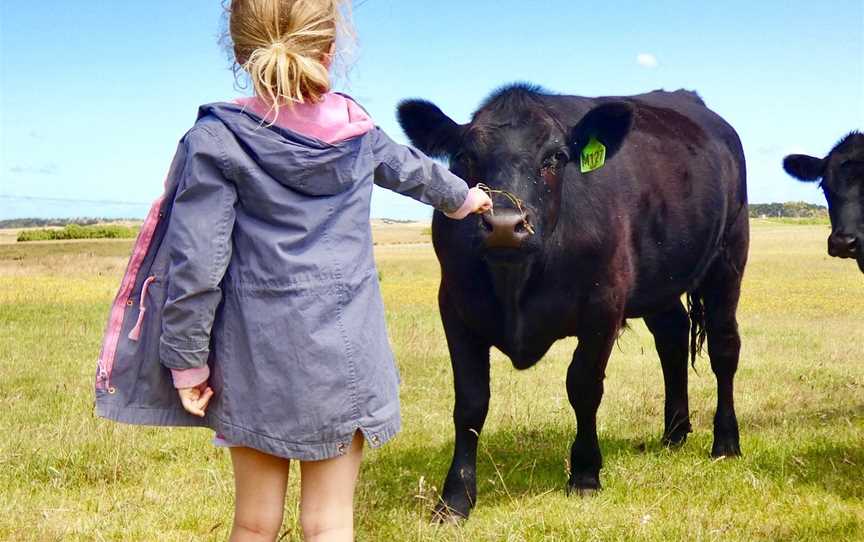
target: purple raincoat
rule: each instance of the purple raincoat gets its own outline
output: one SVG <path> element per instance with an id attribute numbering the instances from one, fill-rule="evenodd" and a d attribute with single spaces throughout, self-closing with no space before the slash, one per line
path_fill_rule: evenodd
<path id="1" fill-rule="evenodd" d="M 96 408 L 98 416 L 133 424 L 211 427 L 232 443 L 286 458 L 316 461 L 342 454 L 358 429 L 373 447 L 383 444 L 399 430 L 398 375 L 388 340 L 373 251 L 369 214 L 373 182 L 450 213 L 466 201 L 467 184 L 415 149 L 397 144 L 379 129 L 333 144 L 261 122 L 259 118 L 234 104 L 203 105 L 195 126 L 182 138 L 166 182 L 165 195 L 155 203 L 141 231 L 111 313 L 96 375 Z M 169 369 L 199 368 L 209 363 L 211 387 L 216 391 L 203 420 L 183 411 Z"/>

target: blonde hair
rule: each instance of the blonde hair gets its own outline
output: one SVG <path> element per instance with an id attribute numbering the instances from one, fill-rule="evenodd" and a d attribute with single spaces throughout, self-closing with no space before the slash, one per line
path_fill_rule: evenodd
<path id="1" fill-rule="evenodd" d="M 331 87 L 329 65 L 343 18 L 340 10 L 341 0 L 231 0 L 228 10 L 229 18 L 228 30 L 236 64 L 249 75 L 255 94 L 270 106 L 275 119 L 281 107 L 300 103 L 319 102 Z"/>

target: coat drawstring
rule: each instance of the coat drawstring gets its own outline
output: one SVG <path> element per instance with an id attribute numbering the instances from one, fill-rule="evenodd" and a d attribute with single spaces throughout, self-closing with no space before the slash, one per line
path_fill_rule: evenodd
<path id="1" fill-rule="evenodd" d="M 138 341 L 140 337 L 140 334 L 146 310 L 145 303 L 147 290 L 149 286 L 156 278 L 155 276 L 150 276 L 144 281 L 140 295 L 139 306 L 139 313 L 137 321 L 135 325 L 128 335 L 128 338 L 133 341 Z"/>

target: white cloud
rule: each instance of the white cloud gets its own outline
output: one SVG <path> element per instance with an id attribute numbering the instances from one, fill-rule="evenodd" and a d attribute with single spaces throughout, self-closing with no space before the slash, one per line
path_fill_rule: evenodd
<path id="1" fill-rule="evenodd" d="M 659 62 L 655 55 L 650 53 L 638 53 L 636 59 L 638 64 L 643 67 L 651 69 L 655 68 L 659 66 Z"/>
<path id="2" fill-rule="evenodd" d="M 47 163 L 46 164 L 36 165 L 14 165 L 8 168 L 8 172 L 15 174 L 24 174 L 47 175 L 56 175 L 60 171 L 56 163 Z"/>

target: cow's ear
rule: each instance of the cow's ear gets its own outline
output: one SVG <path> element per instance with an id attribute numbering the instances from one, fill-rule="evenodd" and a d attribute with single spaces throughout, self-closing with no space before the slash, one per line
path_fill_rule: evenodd
<path id="1" fill-rule="evenodd" d="M 432 103 L 424 100 L 405 100 L 399 104 L 397 112 L 398 120 L 403 130 L 414 146 L 430 156 L 443 158 L 453 155 L 459 146 L 462 131 L 460 126 L 451 119 Z"/>
<path id="2" fill-rule="evenodd" d="M 633 120 L 633 106 L 626 102 L 610 102 L 597 106 L 588 112 L 571 131 L 571 146 L 575 156 L 579 156 L 587 145 L 594 139 L 602 143 L 605 148 L 605 159 L 609 159 L 618 152 L 631 128 Z"/>
<path id="3" fill-rule="evenodd" d="M 824 173 L 824 160 L 806 155 L 795 154 L 784 157 L 783 166 L 786 172 L 792 176 L 802 181 L 811 182 L 815 181 L 822 177 Z"/>

